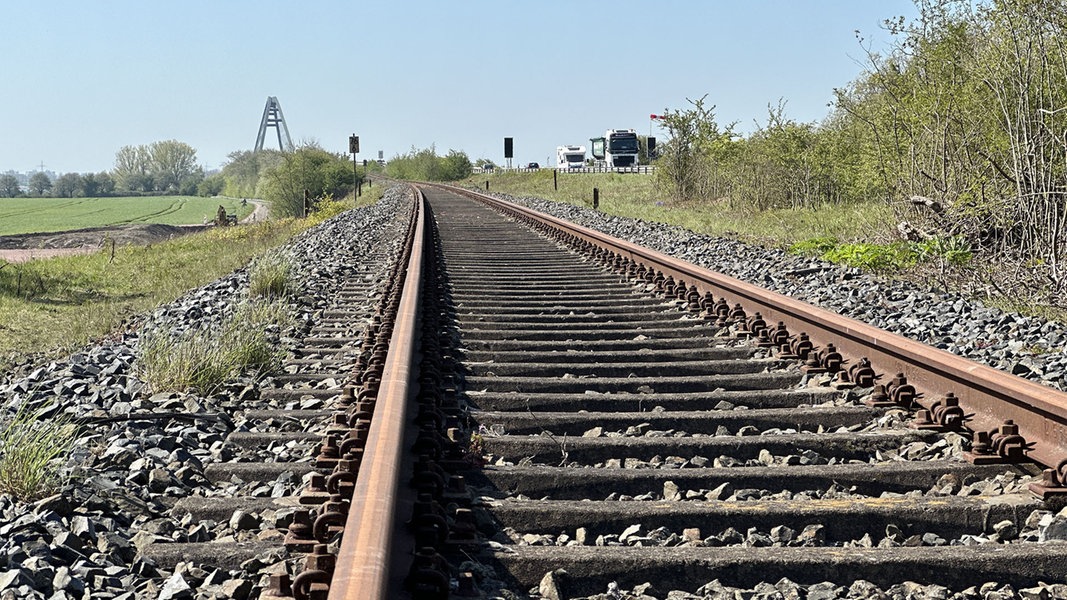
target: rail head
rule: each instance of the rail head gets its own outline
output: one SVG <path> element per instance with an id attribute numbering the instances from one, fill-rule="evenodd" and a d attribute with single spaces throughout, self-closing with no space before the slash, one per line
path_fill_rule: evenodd
<path id="1" fill-rule="evenodd" d="M 402 481 L 402 473 L 407 472 L 411 462 L 405 441 L 412 421 L 409 409 L 417 389 L 416 349 L 419 337 L 418 326 L 426 213 L 425 196 L 416 189 L 416 224 L 399 307 L 396 317 L 359 473 L 356 482 L 328 596 L 329 600 L 364 600 L 370 598 L 386 598 L 397 589 L 397 579 L 405 574 L 396 573 L 397 555 L 404 550 L 395 547 L 394 529 L 403 507 L 409 504 Z"/>
<path id="2" fill-rule="evenodd" d="M 749 314 L 758 311 L 768 323 L 782 322 L 793 335 L 804 331 L 817 346 L 833 343 L 844 357 L 854 363 L 863 357 L 869 359 L 874 369 L 886 380 L 901 372 L 920 393 L 923 405 L 952 392 L 967 415 L 967 427 L 974 431 L 990 431 L 1011 420 L 1018 427 L 1020 434 L 1028 441 L 1027 456 L 1042 464 L 1054 466 L 1067 457 L 1067 394 L 867 324 L 635 244 L 525 207 L 464 188 L 445 186 L 451 190 L 518 216 L 546 225 L 696 287 L 700 290 L 742 305 Z"/>

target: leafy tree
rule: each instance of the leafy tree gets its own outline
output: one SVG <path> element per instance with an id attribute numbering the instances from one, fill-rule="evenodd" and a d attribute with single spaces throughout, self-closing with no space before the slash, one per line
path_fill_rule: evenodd
<path id="1" fill-rule="evenodd" d="M 172 193 L 192 193 L 199 181 L 203 179 L 203 170 L 196 162 L 196 150 L 187 144 L 173 140 L 153 142 L 148 148 L 150 170 L 156 191 Z"/>
<path id="2" fill-rule="evenodd" d="M 124 146 L 116 153 L 115 166 L 112 172 L 117 188 L 132 191 L 148 192 L 154 189 L 154 185 L 151 170 L 152 159 L 148 147 L 141 145 L 139 146 Z"/>
<path id="3" fill-rule="evenodd" d="M 240 197 L 256 197 L 261 174 L 268 169 L 280 165 L 284 160 L 283 153 L 277 150 L 265 149 L 258 152 L 248 151 L 236 151 L 228 154 L 229 162 L 221 169 L 225 180 L 223 193 L 229 196 Z"/>
<path id="4" fill-rule="evenodd" d="M 351 160 L 341 154 L 333 158 L 339 158 L 343 160 L 331 160 L 323 165 L 323 190 L 333 197 L 339 197 L 349 193 L 359 181 L 365 179 L 361 167 L 358 173 L 354 170 Z"/>
<path id="5" fill-rule="evenodd" d="M 728 190 L 724 180 L 717 176 L 717 170 L 737 152 L 733 141 L 735 124 L 731 124 L 722 129 L 716 121 L 713 106 L 705 106 L 706 95 L 696 100 L 687 99 L 692 108 L 676 110 L 665 109 L 661 116 L 661 123 L 667 130 L 670 139 L 660 147 L 656 175 L 658 184 L 666 189 L 671 196 L 679 200 L 707 200 L 719 198 L 727 194 Z"/>
<path id="6" fill-rule="evenodd" d="M 473 167 L 471 162 L 467 154 L 461 151 L 450 149 L 447 155 L 442 158 L 441 177 L 447 181 L 455 181 L 463 179 L 471 175 Z"/>
<path id="7" fill-rule="evenodd" d="M 96 194 L 99 196 L 109 196 L 114 195 L 116 185 L 113 178 L 109 172 L 103 171 L 93 175 L 96 187 Z"/>
<path id="8" fill-rule="evenodd" d="M 81 176 L 81 188 L 77 195 L 90 198 L 97 197 L 101 195 L 99 192 L 99 183 L 96 177 L 93 173 L 87 173 Z"/>
<path id="9" fill-rule="evenodd" d="M 197 195 L 204 197 L 209 197 L 216 196 L 222 193 L 226 183 L 225 176 L 220 172 L 216 172 L 204 178 L 197 186 Z"/>
<path id="10" fill-rule="evenodd" d="M 48 194 L 52 188 L 52 182 L 49 176 L 44 171 L 38 171 L 33 173 L 30 177 L 28 185 L 29 193 L 38 196 L 43 196 Z"/>
<path id="11" fill-rule="evenodd" d="M 0 175 L 0 197 L 11 198 L 19 196 L 21 192 L 18 179 L 14 175 L 8 174 Z"/>
<path id="12" fill-rule="evenodd" d="M 113 173 L 117 187 L 128 191 L 177 193 L 192 194 L 203 177 L 202 167 L 196 163 L 196 150 L 187 144 L 173 140 L 155 142 L 149 145 L 125 146 L 117 152 Z"/>
<path id="13" fill-rule="evenodd" d="M 65 198 L 75 197 L 83 193 L 84 187 L 83 177 L 77 173 L 67 173 L 59 176 L 53 184 L 53 195 L 56 197 L 67 197 Z"/>
<path id="14" fill-rule="evenodd" d="M 313 199 L 325 197 L 341 198 L 352 192 L 353 177 L 351 163 L 346 155 L 330 153 L 313 144 L 306 144 L 293 152 L 281 153 L 281 162 L 263 172 L 260 178 L 259 196 L 270 203 L 272 214 L 284 216 L 302 216 L 304 212 L 304 193 L 306 189 Z"/>

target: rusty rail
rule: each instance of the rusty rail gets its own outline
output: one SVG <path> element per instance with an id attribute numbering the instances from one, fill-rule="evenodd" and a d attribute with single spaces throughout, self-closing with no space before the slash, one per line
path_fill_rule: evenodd
<path id="1" fill-rule="evenodd" d="M 519 217 L 554 228 L 688 285 L 741 305 L 750 315 L 758 311 L 769 324 L 783 323 L 792 334 L 806 333 L 815 344 L 834 344 L 840 353 L 853 364 L 864 356 L 884 381 L 901 372 L 926 401 L 920 403 L 927 407 L 932 400 L 953 392 L 966 415 L 966 427 L 976 432 L 988 432 L 1011 420 L 1026 441 L 1026 456 L 1044 465 L 1055 466 L 1067 457 L 1067 394 L 1015 376 L 791 298 L 691 264 L 620 239 L 508 202 L 465 189 L 447 186 L 451 190 Z"/>
<path id="2" fill-rule="evenodd" d="M 396 573 L 394 527 L 399 517 L 406 516 L 402 508 L 409 504 L 402 489 L 401 475 L 410 458 L 405 455 L 405 441 L 411 422 L 409 407 L 417 387 L 415 355 L 419 332 L 417 328 L 423 258 L 426 207 L 423 195 L 417 191 L 417 223 L 399 307 L 365 448 L 363 462 L 355 485 L 344 534 L 328 596 L 332 600 L 349 600 L 390 597 L 403 573 Z"/>

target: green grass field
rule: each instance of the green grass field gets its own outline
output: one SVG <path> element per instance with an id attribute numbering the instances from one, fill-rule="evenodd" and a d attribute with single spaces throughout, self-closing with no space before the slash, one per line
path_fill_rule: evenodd
<path id="1" fill-rule="evenodd" d="M 160 196 L 152 197 L 90 198 L 0 198 L 0 235 L 10 235 L 28 233 L 65 231 L 84 228 L 142 223 L 177 225 L 206 223 L 213 220 L 220 205 L 224 206 L 229 213 L 237 215 L 239 219 L 251 213 L 254 207 L 251 203 L 242 207 L 240 199 L 179 196 Z"/>

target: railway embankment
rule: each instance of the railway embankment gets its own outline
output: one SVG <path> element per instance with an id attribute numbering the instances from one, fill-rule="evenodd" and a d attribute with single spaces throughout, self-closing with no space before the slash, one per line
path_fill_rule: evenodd
<path id="1" fill-rule="evenodd" d="M 264 378 L 241 376 L 209 394 L 192 391 L 153 390 L 143 381 L 139 360 L 147 331 L 176 335 L 192 329 L 214 330 L 248 297 L 249 270 L 245 267 L 131 321 L 127 329 L 59 361 L 25 366 L 6 376 L 0 388 L 0 402 L 9 418 L 21 407 L 44 418 L 67 414 L 78 427 L 69 459 L 60 472 L 61 483 L 44 497 L 24 501 L 0 494 L 0 593 L 15 598 L 191 598 L 194 594 L 241 599 L 258 592 L 260 579 L 268 580 L 271 569 L 285 569 L 285 554 L 262 545 L 292 511 L 262 512 L 232 501 L 224 515 L 192 522 L 187 512 L 173 510 L 177 503 L 193 498 L 276 497 L 292 494 L 302 486 L 300 466 L 282 470 L 268 483 L 241 477 L 211 480 L 211 465 L 255 460 L 296 461 L 308 458 L 298 449 L 281 445 L 246 451 L 225 442 L 231 434 L 265 429 L 255 410 L 316 409 L 322 400 L 265 394 L 281 378 L 322 368 L 323 357 Z M 315 329 L 348 280 L 366 286 L 365 306 L 373 307 L 373 287 L 402 233 L 410 196 L 399 186 L 373 206 L 346 212 L 300 235 L 278 251 L 290 258 L 293 294 L 285 300 L 291 314 L 289 327 L 266 332 L 272 343 L 292 354 Z M 231 542 L 221 568 L 206 570 L 194 559 L 165 564 L 145 553 L 152 545 L 210 541 Z M 322 389 L 340 383 L 317 381 Z"/>

